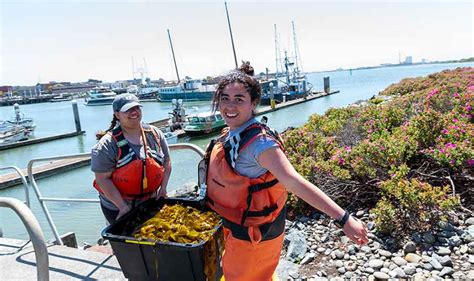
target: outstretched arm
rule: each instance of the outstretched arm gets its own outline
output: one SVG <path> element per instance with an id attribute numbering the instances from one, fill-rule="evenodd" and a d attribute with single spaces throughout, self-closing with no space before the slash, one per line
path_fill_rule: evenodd
<path id="1" fill-rule="evenodd" d="M 342 218 L 344 214 L 344 210 L 339 206 L 329 197 L 317 187 L 302 177 L 293 167 L 281 149 L 275 147 L 266 150 L 260 154 L 258 161 L 260 165 L 271 172 L 285 187 L 289 191 L 293 193 L 312 206 L 325 213 L 334 219 L 338 219 Z M 350 239 L 359 244 L 364 244 L 368 242 L 367 234 L 367 230 L 364 224 L 360 221 L 350 217 L 346 224 L 344 225 L 343 230 Z"/>

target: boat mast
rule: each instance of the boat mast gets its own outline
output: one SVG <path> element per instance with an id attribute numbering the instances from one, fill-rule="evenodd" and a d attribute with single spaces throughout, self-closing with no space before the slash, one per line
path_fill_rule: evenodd
<path id="1" fill-rule="evenodd" d="M 167 29 L 168 36 L 173 58 L 175 68 L 178 81 L 178 85 L 180 83 L 180 79 L 178 70 L 175 58 L 175 56 L 172 42 L 169 29 Z"/>
<path id="2" fill-rule="evenodd" d="M 227 4 L 225 0 L 225 6 L 227 18 L 228 24 L 230 35 L 232 46 L 234 58 L 236 70 L 238 68 L 238 64 L 236 54 L 234 42 L 233 37 L 231 26 L 229 15 L 227 7 Z"/>
<path id="3" fill-rule="evenodd" d="M 294 21 L 292 21 L 293 38 L 294 44 L 295 54 L 295 58 L 296 70 L 295 68 L 296 75 L 300 76 L 299 75 L 299 70 L 303 71 L 301 61 L 301 59 L 298 59 L 299 50 L 297 42 L 296 33 L 295 28 Z"/>
<path id="4" fill-rule="evenodd" d="M 275 46 L 275 54 L 276 68 L 275 77 L 278 77 L 279 69 L 279 63 L 279 48 L 277 34 L 277 29 L 276 24 L 274 24 L 274 28 Z"/>

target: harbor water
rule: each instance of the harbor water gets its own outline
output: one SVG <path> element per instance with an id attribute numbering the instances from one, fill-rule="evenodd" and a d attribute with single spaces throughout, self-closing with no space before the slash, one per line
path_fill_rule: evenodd
<path id="1" fill-rule="evenodd" d="M 339 90 L 340 93 L 313 100 L 266 114 L 270 126 L 280 131 L 290 126 L 297 127 L 305 123 L 310 115 L 316 113 L 321 114 L 331 107 L 344 107 L 357 101 L 367 99 L 377 94 L 391 84 L 399 81 L 404 78 L 423 76 L 446 69 L 453 69 L 459 67 L 473 67 L 474 63 L 457 63 L 455 64 L 433 64 L 391 67 L 359 70 L 310 73 L 307 78 L 313 85 L 313 90 L 321 90 L 323 86 L 323 77 L 330 76 L 331 90 Z M 82 99 L 78 101 L 82 130 L 86 131 L 85 135 L 7 150 L 0 151 L 0 167 L 11 166 L 25 168 L 29 160 L 35 158 L 90 152 L 90 148 L 95 144 L 95 132 L 109 127 L 112 117 L 111 106 L 85 106 Z M 78 242 L 95 243 L 100 236 L 100 231 L 105 225 L 105 220 L 97 203 L 65 203 L 47 202 L 48 208 L 60 234 L 75 231 Z M 21 111 L 28 117 L 34 118 L 36 124 L 35 137 L 42 137 L 75 131 L 75 127 L 71 101 L 67 102 L 30 104 L 20 106 Z M 39 180 L 37 182 L 44 197 L 79 198 L 97 198 L 97 191 L 92 187 L 93 175 L 89 167 L 83 167 L 51 177 Z M 173 169 L 168 190 L 176 189 L 186 183 L 197 182 L 197 164 L 199 160 L 196 153 L 179 151 L 171 153 Z M 28 239 L 27 233 L 20 219 L 10 209 L 0 208 L 0 224 L 4 237 L 24 239 Z M 171 103 L 145 102 L 143 109 L 143 121 L 148 122 L 166 118 L 172 109 Z M 53 239 L 52 232 L 32 190 L 30 190 L 31 208 L 38 219 L 47 239 Z M 0 197 L 12 197 L 22 200 L 26 200 L 22 185 L 0 191 Z M 210 110 L 210 102 L 192 102 L 185 105 L 188 114 Z M 180 142 L 190 142 L 204 149 L 211 137 L 204 137 L 196 139 L 180 139 Z M 12 106 L 0 108 L 0 120 L 8 119 L 15 114 Z"/>

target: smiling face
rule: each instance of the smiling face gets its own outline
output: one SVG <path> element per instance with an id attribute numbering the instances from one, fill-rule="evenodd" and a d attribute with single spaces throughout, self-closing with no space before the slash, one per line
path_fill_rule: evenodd
<path id="1" fill-rule="evenodd" d="M 253 113 L 256 107 L 256 101 L 252 101 L 250 95 L 246 89 L 242 84 L 238 82 L 234 82 L 234 83 L 227 85 L 223 90 L 220 96 L 219 105 L 219 110 L 224 120 L 231 130 L 239 128 L 241 126 L 253 117 Z"/>
<path id="2" fill-rule="evenodd" d="M 131 129 L 139 127 L 141 122 L 142 116 L 141 106 L 136 106 L 131 108 L 125 112 L 115 112 L 115 115 L 119 121 L 122 128 L 129 129 Z"/>

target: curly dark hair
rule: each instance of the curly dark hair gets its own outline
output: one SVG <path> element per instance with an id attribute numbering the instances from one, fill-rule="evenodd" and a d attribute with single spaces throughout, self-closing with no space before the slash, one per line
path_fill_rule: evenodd
<path id="1" fill-rule="evenodd" d="M 230 72 L 219 80 L 216 91 L 214 93 L 212 103 L 212 111 L 218 111 L 220 98 L 225 87 L 236 82 L 242 84 L 245 88 L 249 94 L 252 102 L 256 102 L 257 104 L 260 102 L 261 94 L 261 87 L 258 81 L 254 76 L 254 70 L 249 61 L 242 61 L 242 65 L 237 69 Z"/>

